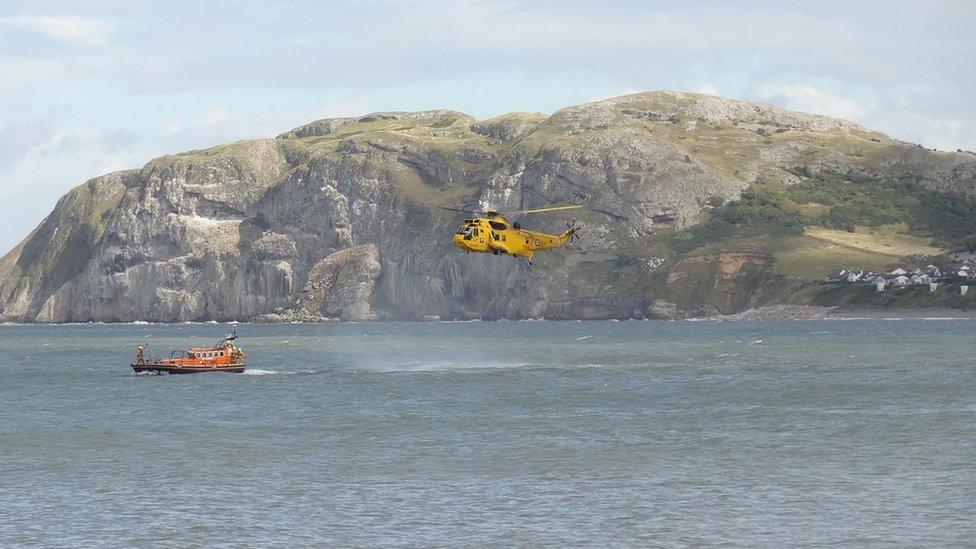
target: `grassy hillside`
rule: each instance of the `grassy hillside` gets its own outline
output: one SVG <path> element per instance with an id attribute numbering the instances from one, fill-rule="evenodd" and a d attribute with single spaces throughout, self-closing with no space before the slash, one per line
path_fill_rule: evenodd
<path id="1" fill-rule="evenodd" d="M 759 183 L 749 188 L 738 201 L 710 203 L 704 221 L 684 230 L 666 229 L 622 249 L 624 257 L 618 264 L 618 280 L 629 280 L 629 290 L 646 298 L 662 297 L 685 308 L 707 303 L 733 310 L 737 307 L 728 300 L 755 301 L 750 305 L 779 302 L 858 307 L 976 307 L 976 298 L 959 296 L 958 288 L 945 287 L 932 294 L 925 288 L 910 288 L 878 294 L 872 287 L 821 284 L 825 273 L 838 268 L 885 270 L 898 266 L 912 268 L 925 263 L 949 264 L 948 251 L 976 250 L 976 200 L 958 193 L 930 190 L 912 182 L 888 182 L 845 177 L 838 174 L 805 174 L 802 182 L 790 186 L 779 183 Z M 641 262 L 654 255 L 667 258 L 651 276 L 640 276 Z M 722 254 L 737 256 L 742 264 L 732 272 L 719 272 Z"/>

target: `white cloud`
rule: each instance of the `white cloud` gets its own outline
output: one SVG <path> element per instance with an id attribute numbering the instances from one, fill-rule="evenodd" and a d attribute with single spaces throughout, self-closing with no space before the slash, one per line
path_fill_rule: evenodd
<path id="1" fill-rule="evenodd" d="M 452 3 L 382 0 L 370 2 L 275 2 L 268 0 L 226 3 L 184 0 L 87 2 L 59 1 L 23 3 L 25 12 L 0 6 L 0 176 L 0 195 L 15 196 L 11 205 L 0 204 L 0 217 L 20 215 L 7 232 L 26 234 L 46 212 L 33 210 L 34 219 L 25 218 L 17 204 L 53 203 L 62 192 L 86 179 L 118 167 L 137 167 L 154 156 L 241 139 L 269 137 L 320 117 L 358 115 L 373 110 L 455 108 L 483 118 L 514 110 L 551 111 L 615 93 L 671 88 L 770 102 L 789 108 L 846 118 L 901 139 L 944 148 L 976 148 L 976 120 L 969 93 L 976 81 L 976 40 L 971 39 L 976 3 L 950 2 L 927 4 L 924 18 L 912 4 L 830 1 L 816 5 L 774 5 L 767 1 L 615 3 L 612 7 L 573 0 L 550 2 L 468 0 Z M 71 119 L 43 117 L 52 106 L 75 104 Z M 106 140 L 121 128 L 141 136 L 136 143 Z"/>
<path id="2" fill-rule="evenodd" d="M 226 122 L 235 118 L 234 114 L 227 106 L 219 105 L 207 111 L 204 115 L 193 120 L 190 125 L 195 126 L 207 126 Z"/>
<path id="3" fill-rule="evenodd" d="M 164 133 L 169 136 L 174 135 L 180 132 L 183 127 L 182 123 L 177 120 L 171 120 L 166 123 L 164 127 Z"/>
<path id="4" fill-rule="evenodd" d="M 694 90 L 695 92 L 700 94 L 717 96 L 720 95 L 718 89 L 715 85 L 711 84 L 708 84 L 701 86 Z"/>
<path id="5" fill-rule="evenodd" d="M 607 94 L 602 94 L 592 97 L 587 101 L 591 102 L 595 102 L 604 100 L 609 99 L 620 96 L 633 94 L 648 90 L 630 89 L 624 89 L 626 90 L 621 90 Z"/>
<path id="6" fill-rule="evenodd" d="M 178 120 L 172 120 L 166 123 L 164 127 L 164 133 L 169 136 L 172 136 L 189 129 L 206 128 L 204 127 L 219 125 L 240 119 L 231 109 L 223 105 L 219 105 L 212 108 L 202 115 L 186 122 L 182 122 Z"/>
<path id="7" fill-rule="evenodd" d="M 5 148 L 10 140 L 27 139 L 23 144 L 13 143 L 20 147 L 15 157 L 0 166 L 0 215 L 9 229 L 0 233 L 0 255 L 9 250 L 47 215 L 64 192 L 93 176 L 131 167 L 140 160 L 137 148 L 138 136 L 125 132 L 106 132 L 91 126 L 65 124 L 59 108 L 47 114 L 27 119 L 10 131 L 6 126 L 0 144 L 0 149 Z"/>
<path id="8" fill-rule="evenodd" d="M 791 85 L 771 84 L 765 84 L 759 88 L 758 93 L 760 98 L 773 101 L 789 109 L 850 120 L 856 120 L 861 118 L 871 110 L 867 107 L 849 99 L 823 91 L 813 86 L 804 84 Z"/>
<path id="9" fill-rule="evenodd" d="M 0 25 L 4 25 L 32 30 L 50 38 L 66 43 L 90 46 L 105 45 L 113 27 L 112 23 L 106 20 L 86 17 L 66 16 L 41 16 L 19 15 L 21 16 L 0 18 Z"/>

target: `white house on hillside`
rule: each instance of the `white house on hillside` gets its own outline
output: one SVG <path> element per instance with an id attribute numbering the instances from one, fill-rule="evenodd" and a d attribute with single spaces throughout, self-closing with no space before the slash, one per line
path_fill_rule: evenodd
<path id="1" fill-rule="evenodd" d="M 889 278 L 888 282 L 893 285 L 900 286 L 908 285 L 911 280 L 909 277 L 904 274 L 900 274 L 900 275 Z"/>

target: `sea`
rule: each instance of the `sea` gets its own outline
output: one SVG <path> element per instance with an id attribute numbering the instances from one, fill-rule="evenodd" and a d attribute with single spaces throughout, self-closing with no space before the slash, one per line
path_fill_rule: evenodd
<path id="1" fill-rule="evenodd" d="M 0 546 L 78 547 L 344 547 L 417 546 L 429 547 L 864 546 L 973 546 L 976 541 L 976 321 L 940 319 L 788 320 L 784 321 L 350 323 L 235 326 L 248 359 L 248 372 L 165 376 L 134 375 L 130 368 L 136 346 L 149 343 L 149 355 L 215 342 L 234 327 L 214 324 L 0 325 Z"/>

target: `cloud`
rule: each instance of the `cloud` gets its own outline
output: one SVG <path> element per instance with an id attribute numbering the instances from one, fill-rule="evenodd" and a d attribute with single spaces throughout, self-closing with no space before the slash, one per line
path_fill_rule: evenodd
<path id="1" fill-rule="evenodd" d="M 70 125 L 65 122 L 66 107 L 59 107 L 45 114 L 28 118 L 13 125 L 9 124 L 0 131 L 0 152 L 10 147 L 17 149 L 0 163 L 0 216 L 8 230 L 0 231 L 0 255 L 10 249 L 47 215 L 64 192 L 94 176 L 134 166 L 140 159 L 138 135 L 123 131 L 105 131 L 90 126 Z"/>
<path id="2" fill-rule="evenodd" d="M 548 112 L 612 94 L 655 89 L 687 90 L 774 103 L 778 106 L 846 118 L 905 140 L 947 148 L 976 148 L 976 114 L 971 107 L 971 90 L 976 82 L 976 41 L 972 37 L 976 2 L 931 2 L 922 17 L 913 3 L 823 1 L 788 4 L 749 0 L 736 3 L 624 0 L 606 5 L 578 0 L 551 2 L 468 0 L 450 3 L 415 0 L 373 0 L 369 2 L 145 0 L 53 1 L 32 3 L 28 14 L 0 7 L 0 192 L 28 204 L 52 204 L 62 192 L 88 178 L 121 167 L 137 167 L 154 156 L 241 139 L 270 137 L 316 118 L 355 115 L 374 110 L 458 109 L 482 118 L 517 110 Z M 10 224 L 9 232 L 24 234 L 46 213 L 34 209 L 34 221 Z M 71 120 L 61 120 L 53 108 L 72 103 Z M 0 203 L 0 217 L 15 210 Z"/>
<path id="3" fill-rule="evenodd" d="M 587 102 L 596 102 L 620 96 L 633 94 L 642 92 L 647 90 L 631 89 L 620 90 L 614 91 L 610 93 L 602 93 L 591 97 Z"/>
<path id="4" fill-rule="evenodd" d="M 0 128 L 0 171 L 10 168 L 23 160 L 30 152 L 51 142 L 57 132 L 58 123 L 71 112 L 70 105 L 59 105 L 51 108 L 45 113 L 9 123 Z"/>
<path id="5" fill-rule="evenodd" d="M 711 95 L 715 96 L 720 95 L 718 88 L 712 84 L 707 84 L 699 87 L 694 90 L 697 93 L 707 95 Z"/>
<path id="6" fill-rule="evenodd" d="M 106 20 L 86 17 L 66 16 L 41 16 L 19 15 L 20 16 L 0 18 L 0 25 L 27 29 L 61 42 L 86 46 L 96 46 L 106 44 L 110 33 L 114 25 Z"/>
<path id="7" fill-rule="evenodd" d="M 225 122 L 235 118 L 234 114 L 227 106 L 220 105 L 211 109 L 206 113 L 192 122 L 193 125 L 204 126 L 217 124 Z"/>
<path id="8" fill-rule="evenodd" d="M 167 123 L 164 128 L 165 134 L 170 136 L 175 135 L 187 129 L 200 128 L 210 126 L 219 125 L 239 118 L 229 108 L 223 105 L 219 105 L 212 108 L 202 115 L 187 122 L 181 122 L 177 120 L 172 120 Z"/>
<path id="9" fill-rule="evenodd" d="M 848 98 L 826 92 L 813 86 L 805 84 L 788 85 L 774 84 L 765 84 L 758 89 L 758 96 L 765 100 L 769 100 L 793 110 L 825 115 L 850 120 L 860 119 L 872 109 Z"/>
<path id="10" fill-rule="evenodd" d="M 332 101 L 314 108 L 297 108 L 252 114 L 239 113 L 225 105 L 216 105 L 198 116 L 186 120 L 172 119 L 163 125 L 165 148 L 159 154 L 190 148 L 210 146 L 236 140 L 270 138 L 298 126 L 323 118 L 357 116 L 370 112 L 367 101 L 362 100 Z"/>

